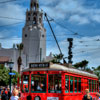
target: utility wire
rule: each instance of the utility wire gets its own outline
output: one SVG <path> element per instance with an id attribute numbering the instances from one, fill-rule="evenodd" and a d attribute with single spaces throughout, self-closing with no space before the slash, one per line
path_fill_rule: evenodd
<path id="1" fill-rule="evenodd" d="M 100 45 L 74 45 L 74 47 L 77 46 L 87 46 L 85 47 L 92 46 L 100 46 Z"/>
<path id="2" fill-rule="evenodd" d="M 14 23 L 5 25 L 1 25 L 0 27 L 12 26 L 19 24 L 22 24 L 24 22 L 17 22 L 19 23 Z"/>
<path id="3" fill-rule="evenodd" d="M 0 17 L 1 18 L 14 20 L 21 20 L 25 21 L 25 20 L 13 17 L 1 16 Z"/>
<path id="4" fill-rule="evenodd" d="M 19 1 L 21 0 L 8 0 L 6 1 L 1 1 L 0 4 L 8 3 L 9 2 Z"/>
<path id="5" fill-rule="evenodd" d="M 93 51 L 100 49 L 100 48 L 96 48 L 94 49 L 90 49 L 87 51 L 83 51 L 85 50 L 81 51 L 80 51 L 76 53 L 72 53 L 74 54 L 85 53 Z"/>
<path id="6" fill-rule="evenodd" d="M 51 20 L 52 21 L 59 25 L 61 27 L 72 33 L 73 33 L 73 35 L 83 36 L 84 35 L 80 35 L 76 32 L 75 32 L 69 28 L 64 25 L 63 25 L 60 23 L 54 20 L 54 18 L 50 17 L 52 16 L 47 15 Z M 46 12 L 41 8 L 40 9 L 44 12 L 44 16 Z"/>

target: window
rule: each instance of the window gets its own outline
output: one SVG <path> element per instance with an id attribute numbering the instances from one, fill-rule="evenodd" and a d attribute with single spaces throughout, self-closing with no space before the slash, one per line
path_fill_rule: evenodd
<path id="1" fill-rule="evenodd" d="M 75 80 L 75 87 L 74 91 L 77 92 L 77 78 L 76 76 L 74 82 Z"/>
<path id="2" fill-rule="evenodd" d="M 96 84 L 96 81 L 94 79 L 94 92 L 96 92 L 96 86 L 95 88 Z"/>
<path id="3" fill-rule="evenodd" d="M 99 88 L 98 86 L 99 82 L 97 80 L 97 93 Z"/>
<path id="4" fill-rule="evenodd" d="M 25 34 L 25 37 L 27 37 L 27 34 Z"/>
<path id="5" fill-rule="evenodd" d="M 78 92 L 81 92 L 81 78 L 79 78 L 78 81 Z"/>
<path id="6" fill-rule="evenodd" d="M 28 13 L 28 16 L 30 16 L 30 13 Z"/>
<path id="7" fill-rule="evenodd" d="M 41 75 L 37 74 L 33 74 L 35 75 L 31 75 L 31 92 L 36 93 L 45 93 L 46 91 L 46 75 L 42 74 Z"/>
<path id="8" fill-rule="evenodd" d="M 97 87 L 98 84 L 96 80 L 96 92 L 98 92 Z"/>
<path id="9" fill-rule="evenodd" d="M 93 89 L 94 83 L 92 79 L 92 81 L 92 91 L 93 93 Z"/>
<path id="10" fill-rule="evenodd" d="M 29 92 L 29 75 L 24 75 L 23 78 L 22 88 L 22 92 Z"/>
<path id="11" fill-rule="evenodd" d="M 91 80 L 89 80 L 89 91 L 91 91 Z"/>
<path id="12" fill-rule="evenodd" d="M 66 75 L 65 78 L 65 93 L 68 93 L 69 91 L 69 76 Z"/>
<path id="13" fill-rule="evenodd" d="M 41 18 L 39 18 L 39 22 L 41 23 Z"/>
<path id="14" fill-rule="evenodd" d="M 36 17 L 34 17 L 33 20 L 33 24 L 36 24 Z"/>
<path id="15" fill-rule="evenodd" d="M 30 17 L 28 17 L 28 21 L 30 21 Z"/>
<path id="16" fill-rule="evenodd" d="M 34 11 L 33 16 L 37 16 L 37 13 L 35 12 Z"/>
<path id="17" fill-rule="evenodd" d="M 57 75 L 59 74 L 55 74 L 51 75 L 50 73 L 49 78 L 48 82 L 49 80 L 48 85 L 48 92 L 51 93 L 61 93 L 61 74 Z"/>
<path id="18" fill-rule="evenodd" d="M 73 78 L 74 77 L 70 76 L 70 93 L 74 92 L 73 91 Z"/>

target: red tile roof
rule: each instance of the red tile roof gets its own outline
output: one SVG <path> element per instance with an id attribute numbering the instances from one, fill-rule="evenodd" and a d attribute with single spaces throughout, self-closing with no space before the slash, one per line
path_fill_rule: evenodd
<path id="1" fill-rule="evenodd" d="M 10 61 L 10 57 L 4 56 L 0 56 L 0 63 L 10 62 L 8 61 Z"/>

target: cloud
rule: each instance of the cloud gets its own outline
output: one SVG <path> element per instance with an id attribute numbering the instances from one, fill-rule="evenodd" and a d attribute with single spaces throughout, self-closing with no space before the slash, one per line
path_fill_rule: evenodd
<path id="1" fill-rule="evenodd" d="M 46 1 L 45 5 L 40 6 L 45 10 L 43 11 L 45 11 L 52 17 L 57 20 L 63 20 L 67 19 L 69 22 L 81 25 L 86 24 L 88 24 L 94 22 L 100 23 L 100 8 L 95 8 L 86 6 L 83 4 L 87 2 L 84 0 L 60 0 L 56 1 L 56 4 L 55 2 L 51 0 L 50 2 L 48 1 Z M 53 5 L 54 2 L 54 6 L 51 6 Z M 51 5 L 49 5 L 49 4 L 53 4 Z M 46 4 L 47 2 L 47 6 Z"/>
<path id="2" fill-rule="evenodd" d="M 97 40 L 100 39 L 100 38 L 99 34 L 98 36 L 90 37 L 75 38 L 74 38 L 73 42 L 73 46 L 74 48 L 72 50 L 73 54 L 73 58 L 72 61 L 73 59 L 73 64 L 74 64 L 83 60 L 87 60 L 89 61 L 89 65 L 87 66 L 92 67 L 94 67 L 92 66 L 96 67 L 100 65 L 100 46 L 99 48 L 100 44 L 100 41 Z M 68 44 L 67 40 L 61 40 L 63 41 L 59 42 L 59 44 L 63 53 L 65 56 L 66 57 L 68 57 L 68 48 L 69 42 Z M 54 44 L 49 46 L 48 45 L 47 52 L 48 50 L 47 54 L 48 56 L 50 52 L 51 52 L 55 54 L 59 54 L 59 51 L 57 45 L 53 43 Z M 52 45 L 53 47 L 53 48 L 51 51 Z"/>
<path id="3" fill-rule="evenodd" d="M 19 38 L 19 37 L 11 34 L 15 33 L 15 30 L 11 29 L 12 30 L 7 31 L 9 30 L 4 30 L 0 32 L 0 42 L 3 48 L 12 48 L 13 44 L 21 43 L 22 39 L 23 38 Z"/>
<path id="4" fill-rule="evenodd" d="M 59 1 L 57 0 L 40 0 L 40 4 L 45 5 L 50 5 L 55 3 Z"/>
<path id="5" fill-rule="evenodd" d="M 0 11 L 0 16 L 9 17 L 18 19 L 22 19 L 20 20 L 18 20 L 6 18 L 0 18 L 0 24 L 5 25 L 3 24 L 8 24 L 6 25 L 14 23 L 21 22 L 25 19 L 25 13 L 26 9 L 24 7 L 14 3 L 9 3 L 5 5 L 3 5 L 1 6 Z"/>
<path id="6" fill-rule="evenodd" d="M 17 37 L 15 37 L 17 38 L 14 37 L 10 38 L 0 39 L 0 42 L 3 48 L 12 48 L 13 46 L 13 44 L 17 44 L 21 43 L 22 39 Z"/>
<path id="7" fill-rule="evenodd" d="M 88 19 L 85 17 L 83 17 L 79 15 L 75 15 L 71 16 L 69 20 L 70 22 L 74 22 L 80 24 L 86 24 L 90 23 Z"/>

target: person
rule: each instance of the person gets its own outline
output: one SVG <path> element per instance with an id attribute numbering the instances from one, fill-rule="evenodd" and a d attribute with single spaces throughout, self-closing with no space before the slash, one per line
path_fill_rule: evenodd
<path id="1" fill-rule="evenodd" d="M 9 100 L 19 100 L 18 94 L 18 90 L 15 88 L 14 90 L 13 88 L 11 99 Z"/>
<path id="2" fill-rule="evenodd" d="M 7 88 L 8 94 L 8 100 L 10 100 L 11 95 L 10 88 Z"/>
<path id="3" fill-rule="evenodd" d="M 5 87 L 3 87 L 3 90 L 1 92 L 1 100 L 8 100 L 7 92 Z"/>
<path id="4" fill-rule="evenodd" d="M 43 89 L 43 84 L 39 83 L 37 87 L 38 92 L 39 91 L 42 91 Z"/>
<path id="5" fill-rule="evenodd" d="M 92 100 L 92 98 L 90 94 L 89 93 L 89 89 L 85 89 L 85 94 L 83 98 L 83 100 Z"/>
<path id="6" fill-rule="evenodd" d="M 99 96 L 100 98 L 100 94 L 98 93 L 96 93 L 96 100 L 100 100 Z"/>
<path id="7" fill-rule="evenodd" d="M 2 87 L 0 85 L 0 94 L 1 96 Z"/>

